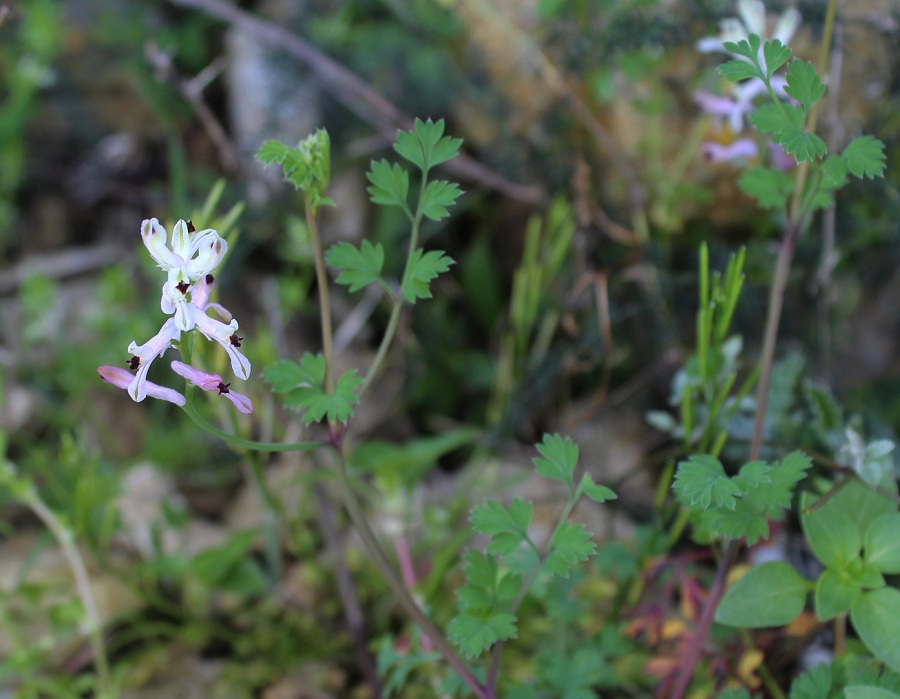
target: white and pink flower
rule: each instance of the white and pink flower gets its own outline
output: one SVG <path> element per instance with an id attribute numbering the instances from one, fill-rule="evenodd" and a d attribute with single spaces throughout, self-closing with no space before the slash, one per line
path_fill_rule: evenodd
<path id="1" fill-rule="evenodd" d="M 149 382 L 147 377 L 151 364 L 170 348 L 176 346 L 183 334 L 196 330 L 205 337 L 220 344 L 228 354 L 234 374 L 241 379 L 249 379 L 251 364 L 239 349 L 243 338 L 236 335 L 240 325 L 222 305 L 209 301 L 214 283 L 213 272 L 223 260 L 227 250 L 227 243 L 213 228 L 197 232 L 190 223 L 180 220 L 175 224 L 170 241 L 167 231 L 154 217 L 142 222 L 141 233 L 144 244 L 152 257 L 168 277 L 162 288 L 160 307 L 169 316 L 155 336 L 143 344 L 132 341 L 128 348 L 131 357 L 127 363 L 131 372 L 114 367 L 101 367 L 97 370 L 107 382 L 127 390 L 132 399 L 140 403 L 148 395 L 184 406 L 184 398 L 177 392 Z M 199 377 L 217 377 L 222 387 L 220 393 L 227 396 L 241 412 L 251 412 L 252 406 L 244 395 L 231 391 L 218 375 L 204 373 L 179 361 L 172 364 L 177 373 L 200 385 L 195 379 Z M 210 310 L 214 311 L 224 322 L 207 315 Z"/>

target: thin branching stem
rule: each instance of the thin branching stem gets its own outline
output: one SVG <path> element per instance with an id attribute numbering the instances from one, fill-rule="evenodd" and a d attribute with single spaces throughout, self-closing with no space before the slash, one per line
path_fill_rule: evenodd
<path id="1" fill-rule="evenodd" d="M 489 699 L 489 695 L 484 685 L 476 678 L 427 614 L 422 610 L 409 592 L 392 565 L 369 524 L 363 509 L 352 487 L 345 458 L 340 448 L 335 448 L 338 481 L 340 485 L 345 506 L 355 528 L 360 536 L 370 558 L 404 610 L 430 640 L 435 648 L 453 668 L 470 688 L 478 699 Z"/>
<path id="2" fill-rule="evenodd" d="M 333 394 L 335 389 L 333 345 L 333 335 L 328 280 L 319 232 L 317 218 L 317 212 L 307 196 L 307 204 L 305 208 L 305 214 L 314 258 L 317 282 L 323 353 L 325 364 L 325 370 L 324 387 L 327 394 Z"/>
<path id="3" fill-rule="evenodd" d="M 41 499 L 34 488 L 28 487 L 23 494 L 23 500 L 49 529 L 60 546 L 67 563 L 75 579 L 77 592 L 84 611 L 86 629 L 91 644 L 97 680 L 97 696 L 103 699 L 112 699 L 113 693 L 107 655 L 99 613 L 84 562 L 74 539 L 74 534 Z"/>

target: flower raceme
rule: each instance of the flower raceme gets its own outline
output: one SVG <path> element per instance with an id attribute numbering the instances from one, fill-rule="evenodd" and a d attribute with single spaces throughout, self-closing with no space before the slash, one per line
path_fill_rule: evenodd
<path id="1" fill-rule="evenodd" d="M 196 231 L 191 223 L 180 220 L 174 226 L 170 240 L 165 228 L 153 217 L 144 221 L 141 227 L 142 239 L 151 256 L 168 276 L 162 287 L 160 306 L 162 311 L 169 316 L 155 336 L 140 346 L 133 340 L 128 348 L 131 358 L 127 362 L 130 372 L 114 367 L 101 367 L 97 370 L 107 382 L 127 390 L 132 399 L 140 403 L 148 395 L 181 405 L 186 402 L 181 394 L 147 381 L 150 365 L 171 347 L 175 347 L 183 334 L 196 330 L 205 337 L 220 344 L 228 354 L 234 374 L 241 379 L 248 379 L 251 369 L 250 363 L 240 350 L 242 338 L 237 335 L 238 323 L 222 305 L 209 301 L 215 280 L 212 274 L 225 257 L 228 243 L 213 229 Z M 231 391 L 218 375 L 208 374 L 181 362 L 173 362 L 172 367 L 177 373 L 205 390 L 219 390 L 242 412 L 252 412 L 252 404 L 244 395 Z M 208 315 L 209 310 L 214 311 L 225 323 Z M 212 389 L 207 387 L 213 376 L 218 379 Z"/>

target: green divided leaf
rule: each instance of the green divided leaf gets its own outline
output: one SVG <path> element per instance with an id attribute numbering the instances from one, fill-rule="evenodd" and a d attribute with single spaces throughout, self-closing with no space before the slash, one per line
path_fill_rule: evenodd
<path id="1" fill-rule="evenodd" d="M 599 503 L 618 498 L 610 488 L 595 483 L 589 474 L 584 474 L 580 482 L 575 495 L 576 500 L 583 495 Z"/>
<path id="2" fill-rule="evenodd" d="M 740 60 L 732 60 L 718 67 L 719 74 L 728 81 L 737 82 L 747 79 L 758 78 L 762 77 L 761 71 L 753 64 Z"/>
<path id="3" fill-rule="evenodd" d="M 756 128 L 764 133 L 773 134 L 785 129 L 802 126 L 803 120 L 803 116 L 799 114 L 796 110 L 784 110 L 780 104 L 768 103 L 756 108 L 749 116 L 749 120 Z M 799 123 L 795 123 L 798 114 L 800 118 Z"/>
<path id="4" fill-rule="evenodd" d="M 417 249 L 412 255 L 410 261 L 410 270 L 402 288 L 402 295 L 407 302 L 414 303 L 419 298 L 432 298 L 430 287 L 430 282 L 440 274 L 448 271 L 454 261 L 440 250 L 425 252 L 421 249 Z"/>
<path id="5" fill-rule="evenodd" d="M 458 591 L 459 614 L 449 623 L 448 632 L 449 639 L 457 645 L 464 656 L 474 659 L 497 641 L 516 637 L 516 618 L 508 612 L 508 605 L 517 597 L 521 584 L 521 577 L 511 574 L 500 575 L 497 561 L 492 557 L 470 548 L 464 556 L 467 584 Z"/>
<path id="6" fill-rule="evenodd" d="M 716 611 L 715 621 L 722 624 L 747 628 L 757 628 L 786 625 L 800 614 L 803 609 L 810 583 L 788 564 L 780 561 L 773 561 L 754 566 L 727 590 Z"/>
<path id="7" fill-rule="evenodd" d="M 737 42 L 724 42 L 723 46 L 725 50 L 731 53 L 745 57 L 754 64 L 757 62 L 761 44 L 761 40 L 759 36 L 755 34 L 750 34 L 747 39 L 743 39 Z"/>
<path id="8" fill-rule="evenodd" d="M 345 373 L 338 380 L 333 394 L 327 394 L 324 389 L 325 361 L 321 355 L 313 355 L 307 352 L 303 356 L 299 364 L 286 360 L 281 360 L 264 372 L 264 379 L 273 385 L 273 390 L 278 393 L 285 393 L 285 407 L 303 411 L 303 422 L 307 425 L 327 417 L 328 421 L 346 422 L 354 412 L 353 406 L 360 401 L 356 391 L 362 382 L 355 369 Z"/>
<path id="9" fill-rule="evenodd" d="M 529 502 L 525 502 L 517 497 L 506 509 L 494 500 L 487 500 L 484 504 L 475 506 L 472 511 L 470 518 L 473 528 L 479 533 L 491 536 L 491 540 L 486 549 L 488 554 L 507 555 L 518 549 L 528 539 L 528 530 L 533 511 L 533 505 Z"/>
<path id="10" fill-rule="evenodd" d="M 373 245 L 367 240 L 363 240 L 359 249 L 347 242 L 341 242 L 331 247 L 326 254 L 326 261 L 328 265 L 341 271 L 336 280 L 339 284 L 348 285 L 350 293 L 366 287 L 371 282 L 378 281 L 384 284 L 380 276 L 384 262 L 384 250 L 381 244 Z"/>
<path id="11" fill-rule="evenodd" d="M 812 64 L 798 59 L 791 62 L 786 75 L 787 82 L 785 92 L 800 103 L 808 113 L 814 104 L 824 96 L 826 89 Z"/>
<path id="12" fill-rule="evenodd" d="M 827 145 L 817 134 L 807 133 L 800 128 L 782 130 L 774 135 L 773 141 L 784 146 L 785 152 L 789 155 L 793 155 L 797 163 L 806 161 L 811 162 L 824 156 L 827 152 Z"/>
<path id="13" fill-rule="evenodd" d="M 320 355 L 314 355 L 305 352 L 299 364 L 289 360 L 281 360 L 266 369 L 263 373 L 264 379 L 272 385 L 273 391 L 280 393 L 286 393 L 302 386 L 314 386 L 321 385 L 324 381 L 325 365 L 324 358 Z"/>
<path id="14" fill-rule="evenodd" d="M 779 462 L 774 465 L 769 473 L 772 485 L 767 498 L 770 508 L 789 508 L 791 504 L 792 493 L 796 484 L 805 479 L 806 471 L 813 465 L 811 460 L 804 452 L 796 451 L 787 455 Z"/>
<path id="15" fill-rule="evenodd" d="M 567 522 L 563 522 L 556 531 L 550 543 L 550 550 L 545 560 L 545 569 L 552 574 L 567 578 L 570 570 L 577 562 L 586 560 L 596 552 L 596 545 L 592 540 L 592 533 L 585 530 L 584 525 Z"/>
<path id="16" fill-rule="evenodd" d="M 373 186 L 367 188 L 373 203 L 391 206 L 397 206 L 407 211 L 407 200 L 409 185 L 409 174 L 397 164 L 392 165 L 386 160 L 372 161 L 367 177 Z"/>
<path id="17" fill-rule="evenodd" d="M 569 437 L 563 438 L 558 434 L 545 434 L 541 444 L 536 445 L 537 450 L 542 456 L 532 459 L 537 471 L 542 476 L 565 483 L 569 488 L 573 488 L 573 477 L 579 454 L 579 448 Z"/>
<path id="18" fill-rule="evenodd" d="M 882 177 L 884 172 L 886 159 L 883 142 L 870 135 L 864 135 L 856 138 L 847 145 L 842 154 L 844 159 L 851 174 L 858 178 L 871 178 Z"/>
<path id="19" fill-rule="evenodd" d="M 822 663 L 813 667 L 799 676 L 791 685 L 789 699 L 824 699 L 832 696 L 831 692 L 834 682 L 833 667 L 829 664 Z"/>
<path id="20" fill-rule="evenodd" d="M 785 46 L 777 39 L 767 40 L 763 46 L 763 52 L 766 71 L 768 79 L 782 66 L 787 62 L 791 55 L 791 50 Z M 788 80 L 790 83 L 790 76 Z"/>
<path id="21" fill-rule="evenodd" d="M 394 147 L 399 154 L 425 172 L 436 165 L 452 159 L 456 156 L 462 143 L 462 139 L 443 136 L 444 128 L 444 123 L 443 119 L 434 122 L 430 119 L 424 122 L 417 118 L 412 131 L 398 131 L 397 142 Z"/>
<path id="22" fill-rule="evenodd" d="M 432 221 L 438 221 L 450 215 L 447 208 L 455 203 L 456 199 L 463 193 L 456 183 L 442 180 L 436 180 L 428 183 L 424 192 L 419 206 L 424 216 Z"/>
<path id="23" fill-rule="evenodd" d="M 731 509 L 735 509 L 735 498 L 741 495 L 740 487 L 727 476 L 720 461 L 711 455 L 698 454 L 690 456 L 688 460 L 679 463 L 673 486 L 679 499 L 688 507 L 699 505 L 701 509 L 708 509 L 711 505 Z"/>
<path id="24" fill-rule="evenodd" d="M 449 640 L 459 646 L 461 654 L 467 658 L 475 658 L 498 641 L 505 640 L 517 637 L 516 618 L 508 613 L 481 616 L 468 613 L 462 613 L 452 619 L 448 627 L 448 634 Z"/>
<path id="25" fill-rule="evenodd" d="M 794 184 L 793 179 L 787 172 L 774 168 L 754 167 L 743 173 L 738 182 L 740 189 L 748 195 L 756 199 L 761 207 L 776 210 L 783 209 L 793 191 Z"/>

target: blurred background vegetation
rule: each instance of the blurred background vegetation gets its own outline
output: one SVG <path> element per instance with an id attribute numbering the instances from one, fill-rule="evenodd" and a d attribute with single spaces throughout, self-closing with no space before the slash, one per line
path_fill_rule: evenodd
<path id="1" fill-rule="evenodd" d="M 295 461 L 243 456 L 209 440 L 167 404 L 135 404 L 98 380 L 96 365 L 124 363 L 129 341 L 149 337 L 159 324 L 158 291 L 138 234 L 142 218 L 187 219 L 239 235 L 220 279 L 220 297 L 239 319 L 254 368 L 318 347 L 314 273 L 299 198 L 252 158 L 264 139 L 294 143 L 321 126 L 332 136 L 334 208 L 323 221 L 325 244 L 368 236 L 398 255 L 402 225 L 393 210 L 377 210 L 367 203 L 365 172 L 370 159 L 384 157 L 404 118 L 445 118 L 449 134 L 464 138 L 465 163 L 441 175 L 459 181 L 466 193 L 450 219 L 425 228 L 426 245 L 446 250 L 459 263 L 407 320 L 385 376 L 368 396 L 354 439 L 399 442 L 451 434 L 438 444 L 417 441 L 409 462 L 430 471 L 434 509 L 419 512 L 415 548 L 451 562 L 456 542 L 436 541 L 441 522 L 462 522 L 470 502 L 442 480 L 460 472 L 473 454 L 465 425 L 489 436 L 474 453 L 513 456 L 548 429 L 573 433 L 604 482 L 626 488 L 619 527 L 632 533 L 649 510 L 666 443 L 642 419 L 646 410 L 667 408 L 671 375 L 692 350 L 698 244 L 707 241 L 715 268 L 738 246 L 746 246 L 748 282 L 735 322 L 752 356 L 758 347 L 778 224 L 738 192 L 734 166 L 704 162 L 699 146 L 712 133 L 691 98 L 695 89 L 717 89 L 716 58 L 698 53 L 693 44 L 735 11 L 730 0 L 249 0 L 231 6 L 218 0 L 12 0 L 0 32 L 0 360 L 7 455 L 84 538 L 108 599 L 114 649 L 134 693 L 186 646 L 205 662 L 183 672 L 197 679 L 211 666 L 209 696 L 253 696 L 293 677 L 334 696 L 352 696 L 357 681 L 325 558 L 311 465 L 281 504 L 253 501 L 244 484 L 288 478 Z M 840 5 L 829 104 L 821 120 L 831 146 L 870 132 L 887 144 L 887 178 L 850 186 L 800 243 L 779 345 L 802 360 L 806 375 L 829 387 L 878 434 L 890 436 L 900 422 L 900 202 L 896 162 L 900 140 L 900 6 L 892 0 L 861 0 Z M 53 642 L 28 648 L 7 640 L 2 676 L 20 679 L 56 667 L 54 696 L 68 696 L 83 664 L 72 611 L 59 599 L 64 580 L 28 513 L 10 500 L 4 506 L 4 624 L 7 632 L 53 608 Z M 385 318 L 373 298 L 337 297 L 336 317 L 346 365 L 358 365 L 372 354 Z M 258 406 L 253 430 L 264 438 L 298 426 L 277 411 L 257 370 L 246 391 Z M 803 24 L 792 46 L 802 58 L 813 59 L 825 10 L 818 0 L 799 1 Z M 123 497 L 147 504 L 153 524 L 122 524 Z M 387 607 L 366 608 L 367 623 L 379 632 L 398 631 Z M 612 579 L 627 579 L 630 554 L 598 563 Z M 359 591 L 364 606 L 384 591 L 368 579 Z M 266 518 L 279 510 L 293 525 L 286 536 Z M 144 539 L 122 543 L 120 530 L 143 526 Z M 440 588 L 440 560 L 434 560 L 429 590 Z M 251 527 L 267 532 L 261 540 L 236 534 Z M 179 549 L 162 541 L 170 535 L 188 542 Z"/>

